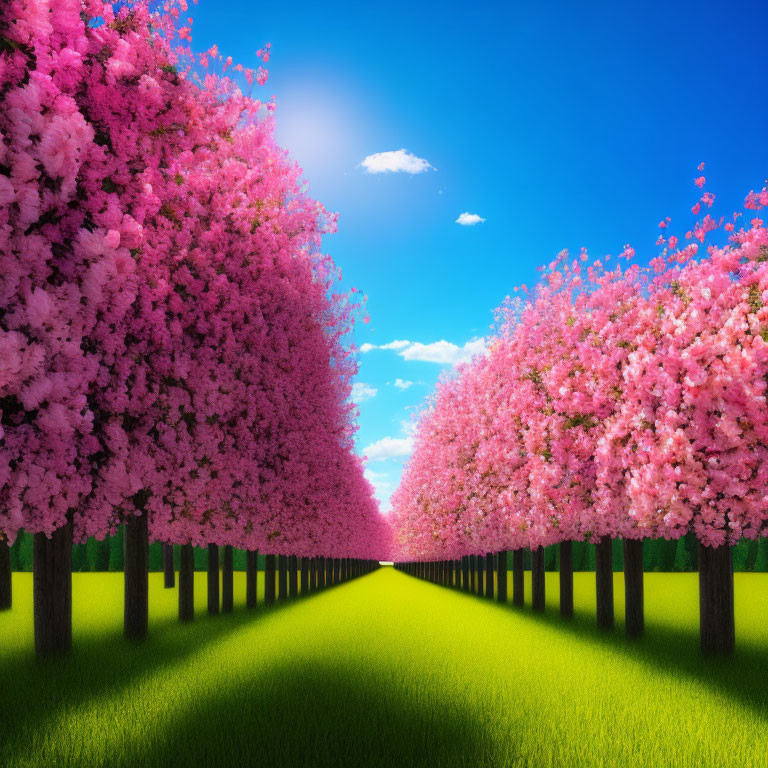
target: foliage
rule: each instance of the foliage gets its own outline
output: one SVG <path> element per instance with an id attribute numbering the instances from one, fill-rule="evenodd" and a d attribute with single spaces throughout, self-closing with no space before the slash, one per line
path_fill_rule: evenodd
<path id="1" fill-rule="evenodd" d="M 660 253 L 643 269 L 633 263 L 635 251 L 627 244 L 614 268 L 608 269 L 609 257 L 591 262 L 585 250 L 574 260 L 564 251 L 544 270 L 539 286 L 500 307 L 498 329 L 486 352 L 441 381 L 417 424 L 415 449 L 393 498 L 396 547 L 399 559 L 445 559 L 465 554 L 549 545 L 566 540 L 596 542 L 600 537 L 668 539 L 670 544 L 648 554 L 657 570 L 672 570 L 678 550 L 680 568 L 692 559 L 688 548 L 674 543 L 692 531 L 705 546 L 734 545 L 742 538 L 753 541 L 768 532 L 768 410 L 765 406 L 768 364 L 768 233 L 757 214 L 737 229 L 742 212 L 726 223 L 705 214 L 683 238 L 668 234 L 669 219 L 661 222 Z M 746 196 L 745 211 L 758 211 L 768 204 L 768 189 Z M 704 245 L 714 230 L 727 232 L 726 243 Z M 692 212 L 713 204 L 715 196 L 705 191 Z"/>

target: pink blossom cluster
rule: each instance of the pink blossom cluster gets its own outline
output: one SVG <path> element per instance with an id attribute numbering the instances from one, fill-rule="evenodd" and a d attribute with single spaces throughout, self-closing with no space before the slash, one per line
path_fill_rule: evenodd
<path id="1" fill-rule="evenodd" d="M 205 70 L 218 51 L 196 58 L 189 47 L 189 27 L 180 26 L 185 0 L 152 11 L 146 2 L 113 5 L 95 0 L 10 0 L 0 12 L 0 491 L 0 530 L 12 539 L 20 528 L 48 534 L 72 519 L 76 538 L 106 536 L 128 515 L 147 514 L 153 539 L 202 545 L 211 542 L 284 554 L 371 557 L 386 555 L 389 532 L 353 450 L 354 410 L 348 398 L 356 364 L 347 339 L 361 306 L 356 295 L 334 290 L 340 274 L 330 258 L 320 253 L 320 237 L 335 226 L 335 217 L 307 195 L 300 170 L 274 141 L 274 106 L 242 93 L 234 79 Z M 268 45 L 258 54 L 266 64 L 271 51 Z"/>
<path id="2" fill-rule="evenodd" d="M 539 286 L 500 307 L 498 329 L 486 352 L 443 381 L 420 417 L 415 450 L 393 497 L 395 549 L 400 560 L 440 559 L 577 540 L 595 541 L 604 536 L 632 538 L 677 538 L 692 530 L 705 545 L 733 544 L 742 537 L 753 539 L 768 532 L 768 408 L 768 233 L 757 214 L 737 230 L 740 213 L 727 223 L 706 215 L 681 238 L 662 233 L 659 253 L 645 269 L 633 264 L 634 250 L 627 245 L 611 270 L 601 260 L 590 261 L 585 251 L 575 260 L 564 252 L 544 270 Z M 758 211 L 768 204 L 768 189 L 747 196 L 746 210 Z M 729 233 L 726 244 L 703 246 L 715 229 Z M 715 196 L 705 192 L 700 202 L 710 208 Z"/>

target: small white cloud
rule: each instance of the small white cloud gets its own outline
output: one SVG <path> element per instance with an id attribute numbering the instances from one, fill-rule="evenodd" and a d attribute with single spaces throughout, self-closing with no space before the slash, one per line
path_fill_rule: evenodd
<path id="1" fill-rule="evenodd" d="M 407 340 L 395 340 L 391 342 L 380 346 L 379 348 L 382 349 L 400 350 L 408 347 L 413 343 Z"/>
<path id="2" fill-rule="evenodd" d="M 405 360 L 413 360 L 455 365 L 470 361 L 474 355 L 483 352 L 485 348 L 485 339 L 481 337 L 470 341 L 461 346 L 442 340 L 428 344 L 403 340 L 396 340 L 382 345 L 362 344 L 360 352 L 367 352 L 374 349 L 393 350 Z M 395 382 L 395 386 L 405 389 L 414 383 L 399 380 L 401 384 Z"/>
<path id="3" fill-rule="evenodd" d="M 462 212 L 456 220 L 456 223 L 462 226 L 473 226 L 486 221 L 486 219 L 481 217 L 477 214 L 465 212 Z"/>
<path id="4" fill-rule="evenodd" d="M 404 172 L 410 174 L 419 174 L 433 168 L 427 160 L 416 156 L 404 149 L 389 151 L 372 154 L 366 157 L 361 164 L 369 174 L 390 173 Z"/>
<path id="5" fill-rule="evenodd" d="M 360 403 L 376 396 L 378 390 L 370 385 L 362 382 L 356 382 L 352 384 L 351 400 L 356 403 Z"/>
<path id="6" fill-rule="evenodd" d="M 375 349 L 396 350 L 404 349 L 412 344 L 412 342 L 405 340 L 395 340 L 383 345 L 376 345 L 369 343 L 363 343 L 360 348 L 361 353 L 366 353 Z"/>
<path id="7" fill-rule="evenodd" d="M 429 344 L 425 344 L 416 342 L 406 349 L 399 353 L 405 360 L 414 360 L 454 365 L 470 361 L 475 354 L 483 353 L 485 346 L 485 338 L 480 338 L 467 342 L 462 347 L 443 340 Z"/>
<path id="8" fill-rule="evenodd" d="M 386 473 L 379 473 L 366 468 L 364 472 L 364 475 L 374 488 L 375 497 L 378 500 L 381 511 L 387 513 L 391 510 L 390 496 L 394 490 L 394 484 Z"/>
<path id="9" fill-rule="evenodd" d="M 413 381 L 405 380 L 398 378 L 394 381 L 394 386 L 403 391 L 404 391 L 413 385 L 414 383 Z"/>
<path id="10" fill-rule="evenodd" d="M 409 436 L 404 438 L 385 437 L 367 446 L 363 451 L 363 455 L 370 461 L 383 461 L 393 458 L 409 456 L 413 450 L 414 438 Z"/>

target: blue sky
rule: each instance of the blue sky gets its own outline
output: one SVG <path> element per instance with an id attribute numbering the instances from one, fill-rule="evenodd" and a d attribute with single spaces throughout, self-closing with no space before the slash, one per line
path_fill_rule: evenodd
<path id="1" fill-rule="evenodd" d="M 194 47 L 200 51 L 217 42 L 222 53 L 256 68 L 256 49 L 271 41 L 270 79 L 259 95 L 277 97 L 278 138 L 303 167 L 313 195 L 340 216 L 338 233 L 325 239 L 325 248 L 343 269 L 344 283 L 366 291 L 371 322 L 356 331 L 357 343 L 377 346 L 361 354 L 356 392 L 360 397 L 359 450 L 372 446 L 369 472 L 383 503 L 396 486 L 409 447 L 408 426 L 412 414 L 452 362 L 482 345 L 495 309 L 517 284 L 536 282 L 536 268 L 564 248 L 614 255 L 629 241 L 644 261 L 654 255 L 658 221 L 669 215 L 677 233 L 685 233 L 698 192 L 692 183 L 698 163 L 706 162 L 707 189 L 718 195 L 713 214 L 730 214 L 768 175 L 768 101 L 766 96 L 768 5 L 764 2 L 416 3 L 305 2 L 265 3 L 248 0 L 201 0 L 194 12 Z M 368 156 L 402 149 L 430 165 L 422 172 L 369 173 L 363 163 Z M 455 223 L 464 211 L 486 219 L 470 227 Z"/>

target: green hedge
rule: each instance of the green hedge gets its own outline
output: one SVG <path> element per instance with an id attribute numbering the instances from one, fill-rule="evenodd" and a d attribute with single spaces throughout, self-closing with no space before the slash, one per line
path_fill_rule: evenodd
<path id="1" fill-rule="evenodd" d="M 684 572 L 697 570 L 697 545 L 694 534 L 690 533 L 678 541 L 656 540 L 645 540 L 643 550 L 644 570 L 648 572 Z M 102 543 L 91 538 L 84 544 L 74 545 L 72 559 L 73 571 L 97 572 L 102 571 L 123 571 L 123 531 L 121 527 L 115 536 L 107 537 Z M 734 547 L 733 556 L 734 570 L 738 572 L 750 571 L 768 572 L 768 538 L 763 538 L 758 541 L 743 540 Z M 32 536 L 22 531 L 11 549 L 12 569 L 16 571 L 32 571 Z M 583 542 L 573 542 L 574 571 L 594 571 L 595 563 L 594 545 Z M 162 544 L 154 542 L 149 545 L 149 571 L 162 571 Z M 556 572 L 559 568 L 559 546 L 545 547 L 545 570 Z M 622 541 L 616 539 L 613 543 L 613 559 L 614 571 L 621 571 L 623 567 Z M 194 553 L 195 570 L 202 571 L 207 570 L 207 550 L 196 547 Z M 234 570 L 245 571 L 246 565 L 245 551 L 235 550 L 233 560 Z M 260 554 L 258 558 L 258 569 L 264 570 L 264 557 Z M 175 565 L 178 570 L 179 558 L 179 548 L 175 546 Z M 525 558 L 526 569 L 530 569 L 530 553 L 526 551 Z"/>
<path id="2" fill-rule="evenodd" d="M 122 526 L 116 534 L 101 541 L 92 538 L 83 544 L 74 544 L 72 554 L 72 571 L 77 572 L 89 572 L 122 571 L 124 562 L 123 555 L 123 531 Z M 21 530 L 11 550 L 11 564 L 14 571 L 32 571 L 33 557 L 33 536 Z M 149 571 L 158 572 L 163 570 L 162 551 L 162 543 L 152 542 L 149 546 Z M 195 569 L 199 571 L 207 571 L 207 549 L 195 547 L 194 552 Z M 235 549 L 233 559 L 234 571 L 246 571 L 246 553 Z M 179 564 L 179 547 L 174 547 L 175 566 L 178 571 Z M 260 554 L 257 559 L 259 569 L 264 570 L 264 556 Z"/>

